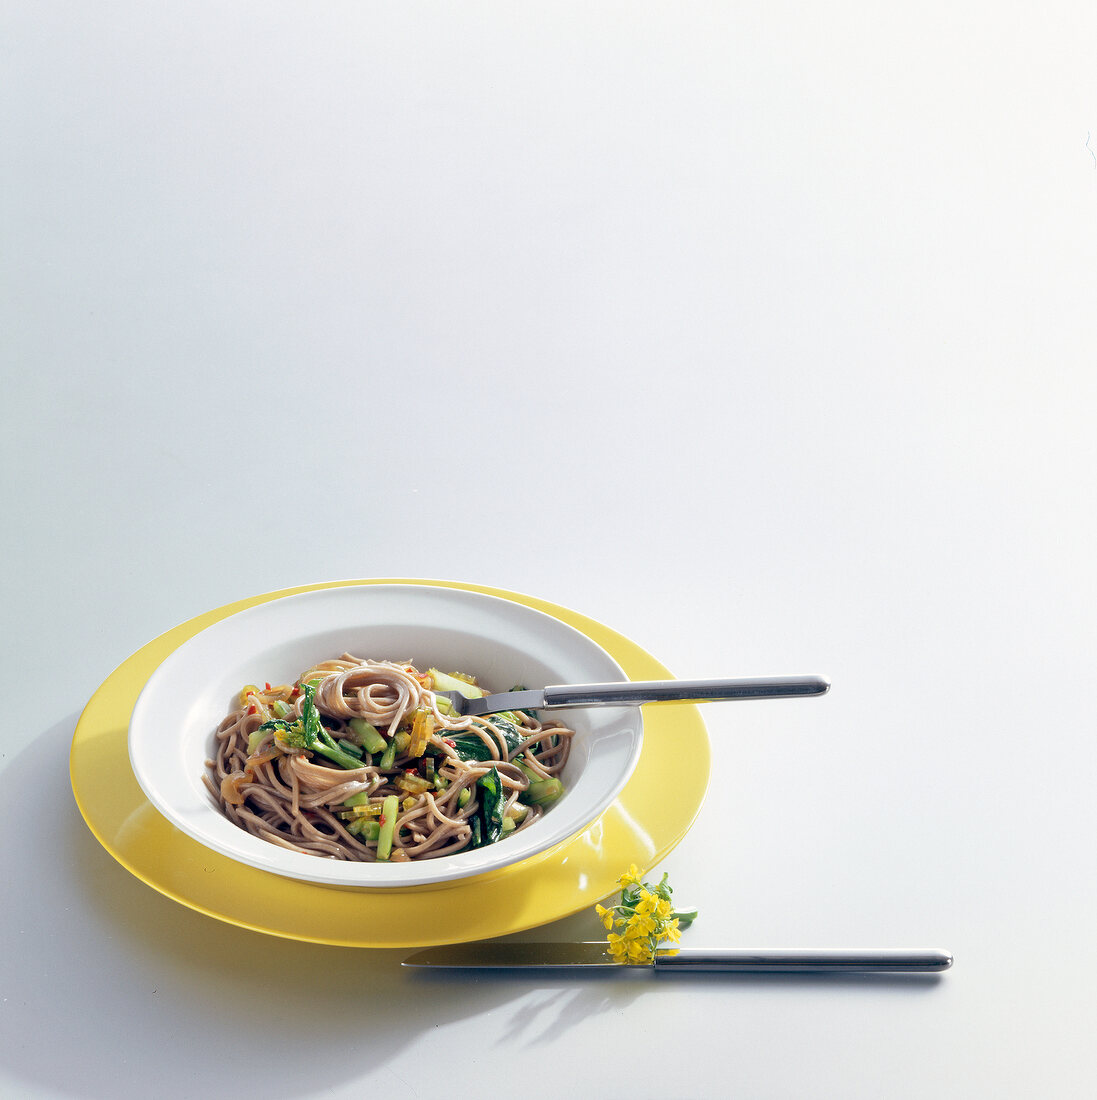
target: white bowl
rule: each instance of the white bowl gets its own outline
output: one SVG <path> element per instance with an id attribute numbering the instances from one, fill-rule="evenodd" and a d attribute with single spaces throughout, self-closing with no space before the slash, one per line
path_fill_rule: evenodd
<path id="1" fill-rule="evenodd" d="M 627 676 L 609 654 L 579 631 L 539 611 L 502 598 L 442 586 L 367 584 L 318 589 L 273 600 L 222 619 L 185 642 L 154 673 L 137 699 L 129 729 L 129 757 L 138 782 L 152 805 L 178 828 L 208 848 L 241 863 L 290 878 L 343 887 L 403 888 L 481 875 L 535 856 L 582 832 L 606 810 L 627 782 L 638 760 L 643 739 L 640 708 L 585 708 L 545 713 L 576 730 L 562 778 L 566 793 L 540 820 L 491 846 L 428 860 L 403 863 L 357 863 L 292 852 L 250 835 L 223 816 L 201 779 L 214 745 L 214 732 L 245 683 L 290 682 L 313 663 L 349 651 L 360 657 L 394 660 L 473 673 L 491 690 L 507 690 L 518 682 L 528 687 L 627 680 Z"/>

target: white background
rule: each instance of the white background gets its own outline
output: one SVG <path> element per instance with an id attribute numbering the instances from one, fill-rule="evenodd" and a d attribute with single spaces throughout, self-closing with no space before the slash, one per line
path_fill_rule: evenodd
<path id="1" fill-rule="evenodd" d="M 531 1097 L 1069 1097 L 1091 1095 L 1095 1068 L 1095 415 L 1097 411 L 1097 18 L 1092 5 L 949 3 L 55 3 L 15 0 L 0 15 L 3 648 L 0 1095 L 26 1097 L 204 1096 L 349 1097 L 505 1090 Z M 97 845 L 72 803 L 66 755 L 82 704 L 126 656 L 176 623 L 240 597 L 311 581 L 390 576 L 476 581 L 571 606 L 631 637 L 681 677 L 824 672 L 835 685 L 825 700 L 705 708 L 717 762 L 698 825 L 665 862 L 678 898 L 702 909 L 686 941 L 699 947 L 941 946 L 956 954 L 940 981 L 707 978 L 659 981 L 409 979 L 399 953 L 303 946 L 240 930 L 176 905 L 131 877 Z M 528 938 L 596 938 L 595 916 L 581 913 Z"/>

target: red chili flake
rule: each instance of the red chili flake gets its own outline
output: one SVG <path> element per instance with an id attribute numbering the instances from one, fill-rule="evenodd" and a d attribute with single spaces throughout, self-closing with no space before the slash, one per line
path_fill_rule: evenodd
<path id="1" fill-rule="evenodd" d="M 450 747 L 456 747 L 456 742 L 453 740 L 448 738 L 443 740 L 445 744 Z"/>
<path id="2" fill-rule="evenodd" d="M 247 713 L 250 715 L 253 715 L 257 713 L 257 708 L 256 704 L 252 703 L 253 704 L 249 705 Z"/>
<path id="3" fill-rule="evenodd" d="M 383 814 L 379 816 L 378 821 L 379 825 L 384 825 L 386 822 L 386 816 Z"/>
<path id="4" fill-rule="evenodd" d="M 270 682 L 266 682 L 265 685 L 265 690 L 269 693 L 272 689 Z"/>

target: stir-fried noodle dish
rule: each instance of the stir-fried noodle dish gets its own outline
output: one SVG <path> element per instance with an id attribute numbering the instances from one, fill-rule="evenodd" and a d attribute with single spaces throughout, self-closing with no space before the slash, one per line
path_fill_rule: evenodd
<path id="1" fill-rule="evenodd" d="M 358 861 L 404 861 L 440 857 L 494 843 L 533 823 L 564 791 L 559 775 L 566 761 L 573 731 L 561 725 L 542 724 L 532 711 L 513 711 L 482 717 L 459 717 L 449 700 L 436 692 L 456 690 L 468 698 L 486 694 L 473 676 L 430 669 L 423 673 L 408 663 L 362 659 L 346 654 L 308 669 L 292 685 L 246 685 L 216 732 L 216 751 L 203 778 L 227 817 L 248 832 L 285 848 L 322 857 Z"/>

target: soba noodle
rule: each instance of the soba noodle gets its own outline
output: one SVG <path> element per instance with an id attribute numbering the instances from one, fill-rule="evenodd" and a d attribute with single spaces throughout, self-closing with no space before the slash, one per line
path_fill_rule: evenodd
<path id="1" fill-rule="evenodd" d="M 253 835 L 291 850 L 328 858 L 361 861 L 431 859 L 492 843 L 531 825 L 562 792 L 559 775 L 567 759 L 572 731 L 562 725 L 542 724 L 530 711 L 480 717 L 456 717 L 448 701 L 436 694 L 436 683 L 452 681 L 433 670 L 421 672 L 408 663 L 362 659 L 345 654 L 311 667 L 291 685 L 247 685 L 216 731 L 216 752 L 203 779 L 227 818 Z"/>

